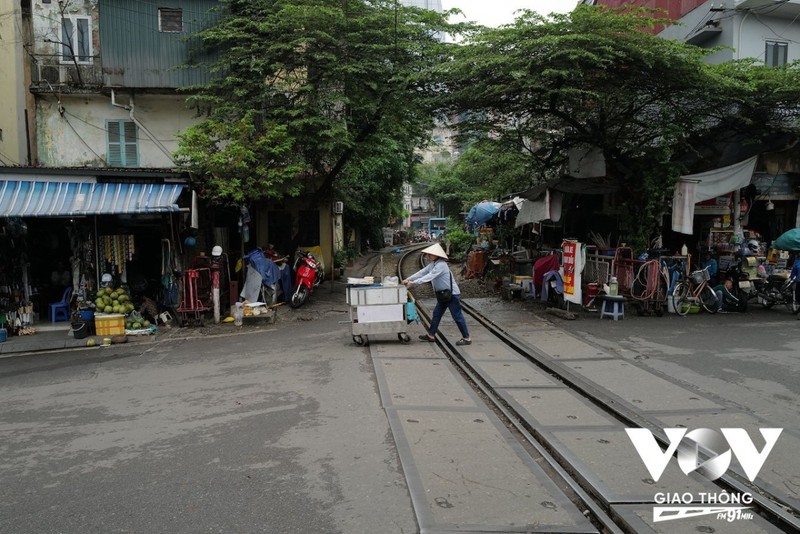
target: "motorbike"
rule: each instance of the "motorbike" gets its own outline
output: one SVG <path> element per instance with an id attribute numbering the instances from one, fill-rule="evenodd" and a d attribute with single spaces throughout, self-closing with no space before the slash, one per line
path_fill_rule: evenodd
<path id="1" fill-rule="evenodd" d="M 778 275 L 771 275 L 764 279 L 759 279 L 754 282 L 756 289 L 756 296 L 759 303 L 767 310 L 775 305 L 784 304 L 792 314 L 797 314 L 800 310 L 800 301 L 798 297 L 797 283 L 795 278 L 788 278 Z"/>
<path id="2" fill-rule="evenodd" d="M 322 282 L 323 274 L 321 266 L 312 253 L 300 251 L 297 255 L 293 267 L 295 273 L 294 288 L 290 300 L 290 307 L 297 308 L 307 301 L 314 289 Z"/>
<path id="3" fill-rule="evenodd" d="M 731 281 L 730 287 L 727 287 L 728 299 L 722 299 L 725 303 L 723 308 L 727 311 L 746 312 L 748 305 L 748 301 L 756 296 L 756 292 L 755 287 L 748 273 L 743 270 L 741 259 L 737 261 L 733 262 L 725 272 L 725 279 Z"/>

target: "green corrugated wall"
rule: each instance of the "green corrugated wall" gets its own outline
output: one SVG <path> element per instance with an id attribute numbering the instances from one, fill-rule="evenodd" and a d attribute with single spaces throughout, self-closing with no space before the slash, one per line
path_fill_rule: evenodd
<path id="1" fill-rule="evenodd" d="M 105 77 L 111 84 L 132 88 L 175 88 L 204 82 L 209 78 L 203 68 L 177 68 L 190 62 L 192 56 L 204 60 L 186 39 L 191 33 L 213 24 L 218 15 L 209 11 L 222 3 L 216 0 L 168 0 L 164 1 L 100 0 L 98 4 L 100 23 L 100 53 Z M 159 8 L 183 9 L 183 33 L 159 32 Z"/>

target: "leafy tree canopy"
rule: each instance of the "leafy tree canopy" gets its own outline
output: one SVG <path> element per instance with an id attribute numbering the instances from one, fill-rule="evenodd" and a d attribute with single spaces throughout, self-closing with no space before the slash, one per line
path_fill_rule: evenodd
<path id="1" fill-rule="evenodd" d="M 365 187 L 389 193 L 389 187 L 409 166 L 400 163 L 427 134 L 432 118 L 430 67 L 445 60 L 448 47 L 435 37 L 443 32 L 457 33 L 461 27 L 446 24 L 447 14 L 409 8 L 388 0 L 227 0 L 219 23 L 196 36 L 217 59 L 210 68 L 214 78 L 208 84 L 193 88 L 188 102 L 208 115 L 206 119 L 183 134 L 177 155 L 185 169 L 193 172 L 207 199 L 214 203 L 234 205 L 250 201 L 312 193 L 319 198 L 331 197 L 337 177 L 346 177 L 350 195 L 354 179 L 375 181 Z"/>
<path id="2" fill-rule="evenodd" d="M 704 139 L 705 160 L 718 161 L 720 154 L 708 141 L 721 132 L 735 131 L 739 139 L 763 140 L 764 123 L 792 128 L 791 121 L 772 108 L 776 104 L 785 111 L 797 102 L 796 74 L 744 65 L 713 65 L 703 62 L 709 51 L 682 42 L 663 39 L 643 30 L 667 22 L 647 10 L 628 7 L 621 9 L 581 6 L 571 13 L 547 18 L 526 11 L 513 25 L 476 32 L 464 46 L 458 48 L 454 61 L 439 67 L 449 111 L 466 117 L 460 126 L 465 134 L 484 136 L 515 149 L 535 163 L 528 167 L 539 174 L 535 178 L 543 181 L 562 171 L 570 150 L 595 148 L 604 154 L 607 176 L 617 182 L 625 195 L 621 213 L 629 227 L 628 243 L 642 244 L 663 210 L 674 185 Z"/>

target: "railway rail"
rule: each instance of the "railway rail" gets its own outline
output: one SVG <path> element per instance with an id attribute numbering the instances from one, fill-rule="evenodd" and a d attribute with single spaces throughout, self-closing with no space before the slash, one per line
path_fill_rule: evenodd
<path id="1" fill-rule="evenodd" d="M 648 429 L 664 451 L 669 447 L 669 440 L 664 431 L 666 414 L 659 417 L 657 410 L 638 408 L 637 404 L 592 377 L 592 370 L 599 368 L 592 356 L 574 359 L 552 354 L 538 346 L 508 319 L 499 313 L 487 313 L 485 306 L 474 306 L 468 298 L 462 301 L 465 314 L 470 318 L 473 339 L 482 341 L 469 347 L 457 347 L 454 342 L 459 337 L 443 328 L 437 334 L 437 346 L 531 456 L 535 463 L 546 466 L 546 471 L 592 525 L 596 532 L 670 532 L 679 521 L 689 522 L 700 532 L 737 532 L 727 522 L 724 529 L 714 522 L 721 516 L 702 515 L 692 510 L 734 510 L 738 507 L 710 506 L 722 504 L 717 500 L 706 507 L 686 506 L 684 495 L 727 495 L 733 502 L 744 499 L 748 506 L 739 508 L 737 519 L 750 519 L 738 532 L 800 532 L 800 513 L 795 499 L 779 490 L 779 483 L 760 485 L 749 481 L 741 472 L 729 470 L 714 480 L 693 473 L 659 481 L 641 477 L 637 469 L 630 469 L 630 479 L 608 483 L 610 476 L 603 465 L 592 466 L 588 460 L 596 453 L 577 444 L 581 439 L 566 429 L 569 424 L 562 421 L 546 422 L 547 417 L 521 400 L 527 395 L 536 398 L 557 392 L 560 399 L 571 399 L 562 406 L 555 404 L 556 412 L 597 414 L 603 425 L 592 428 L 594 415 L 586 417 L 584 434 L 591 440 L 620 448 L 626 439 L 624 428 Z M 535 372 L 542 384 L 531 387 L 515 380 L 493 362 L 488 363 L 481 351 L 491 356 L 503 352 L 512 355 L 500 362 L 503 366 L 521 369 L 520 375 Z M 397 274 L 401 279 L 420 268 L 421 246 L 406 249 L 397 262 Z M 435 303 L 430 284 L 413 288 L 418 311 L 426 322 L 430 322 L 430 306 Z M 674 514 L 667 528 L 656 522 L 655 509 L 660 506 Z M 690 395 L 680 400 L 688 406 L 712 406 L 713 402 Z M 668 502 L 659 502 L 657 490 L 676 484 L 677 479 L 691 485 L 690 491 L 680 481 L 671 499 L 667 488 L 660 492 Z M 698 465 L 712 459 L 711 455 L 695 450 Z M 663 384 L 667 389 L 675 386 L 659 377 L 653 377 L 654 384 Z M 615 368 L 624 364 L 609 358 L 605 367 Z M 645 519 L 642 510 L 654 509 L 653 520 Z M 639 490 L 642 486 L 654 489 L 651 496 Z M 525 532 L 539 532 L 535 525 L 527 525 Z M 686 410 L 678 405 L 674 413 L 683 414 Z M 614 462 L 614 453 L 605 452 L 607 458 Z M 623 436 L 618 444 L 610 436 Z M 640 459 L 630 458 L 629 468 Z M 543 338 L 552 333 L 540 331 Z M 581 340 L 572 339 L 576 348 Z"/>

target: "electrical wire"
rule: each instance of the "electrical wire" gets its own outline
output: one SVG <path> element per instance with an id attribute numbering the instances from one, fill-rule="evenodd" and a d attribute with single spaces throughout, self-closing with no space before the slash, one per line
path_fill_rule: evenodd
<path id="1" fill-rule="evenodd" d="M 96 157 L 103 162 L 108 166 L 107 160 L 96 152 L 93 149 L 85 139 L 77 131 L 69 121 L 69 119 L 62 114 L 64 121 L 69 127 L 72 131 L 81 141 L 88 150 Z"/>

